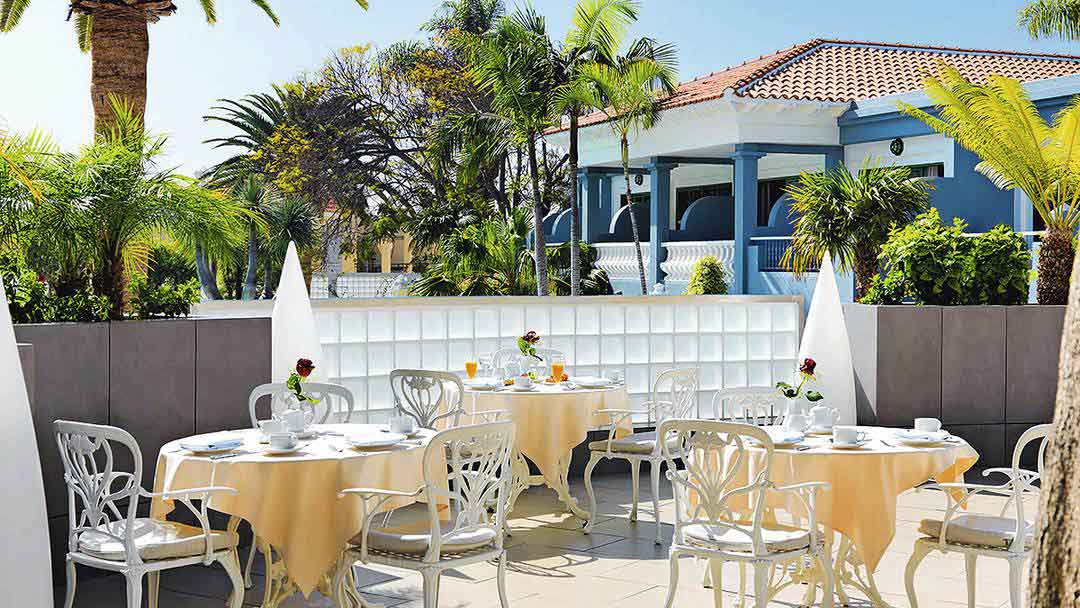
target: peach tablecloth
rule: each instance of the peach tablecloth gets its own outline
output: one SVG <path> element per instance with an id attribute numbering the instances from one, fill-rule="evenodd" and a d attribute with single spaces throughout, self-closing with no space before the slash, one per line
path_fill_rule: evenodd
<path id="1" fill-rule="evenodd" d="M 332 568 L 349 540 L 361 530 L 361 501 L 356 498 L 337 499 L 338 491 L 351 487 L 379 488 L 412 492 L 423 485 L 423 458 L 425 441 L 384 450 L 362 451 L 348 448 L 344 436 L 380 432 L 380 425 L 317 425 L 315 429 L 341 434 L 321 436 L 293 455 L 272 456 L 261 453 L 266 446 L 258 443 L 260 433 L 254 430 L 236 431 L 245 437 L 244 454 L 216 460 L 193 455 L 179 447 L 180 440 L 163 445 L 158 458 L 155 480 L 155 492 L 210 486 L 225 486 L 239 490 L 236 496 L 215 495 L 210 504 L 211 509 L 248 520 L 258 535 L 281 553 L 290 577 L 306 596 L 314 590 L 322 577 Z M 155 517 L 164 517 L 174 505 L 156 499 L 151 509 Z M 386 509 L 401 507 L 417 500 L 405 498 L 385 504 Z"/>
<path id="2" fill-rule="evenodd" d="M 510 420 L 516 423 L 515 449 L 523 454 L 537 466 L 548 485 L 555 487 L 561 474 L 559 462 L 585 439 L 589 430 L 610 424 L 610 417 L 595 412 L 602 409 L 627 409 L 627 394 L 624 386 L 599 389 L 582 389 L 566 390 L 560 385 L 538 384 L 536 390 L 531 392 L 518 392 L 504 389 L 497 391 L 475 391 L 466 389 L 465 411 L 507 410 Z M 616 433 L 620 437 L 632 432 L 632 421 L 625 419 Z"/>
<path id="3" fill-rule="evenodd" d="M 831 483 L 830 489 L 818 493 L 816 519 L 825 526 L 841 533 L 853 542 L 860 556 L 872 572 L 895 535 L 896 505 L 898 495 L 932 479 L 942 483 L 963 481 L 963 474 L 978 460 L 978 453 L 964 441 L 940 447 L 908 447 L 895 438 L 895 430 L 877 427 L 859 427 L 870 435 L 872 441 L 859 450 L 838 450 L 827 447 L 827 438 L 809 438 L 806 444 L 820 446 L 809 450 L 775 449 L 770 478 L 777 485 L 819 481 Z M 789 499 L 780 493 L 770 493 L 770 505 L 795 513 L 802 511 L 796 499 Z M 745 475 L 754 476 L 764 463 L 764 450 L 752 448 L 750 457 L 746 459 Z"/>

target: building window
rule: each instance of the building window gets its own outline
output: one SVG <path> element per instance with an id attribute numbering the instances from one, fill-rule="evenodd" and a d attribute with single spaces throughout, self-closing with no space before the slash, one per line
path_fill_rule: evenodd
<path id="1" fill-rule="evenodd" d="M 944 163 L 931 163 L 933 164 L 915 165 L 908 166 L 913 177 L 920 178 L 939 178 L 944 177 Z"/>
<path id="2" fill-rule="evenodd" d="M 788 183 L 798 179 L 794 177 L 785 177 L 776 179 L 762 180 L 758 181 L 758 201 L 757 226 L 768 226 L 770 215 L 774 206 L 784 194 Z"/>
<path id="3" fill-rule="evenodd" d="M 647 192 L 643 193 L 633 193 L 633 201 L 635 205 L 649 207 L 651 199 L 651 194 Z M 620 197 L 620 208 L 627 205 L 626 195 L 622 194 Z"/>
<path id="4" fill-rule="evenodd" d="M 720 197 L 728 197 L 732 196 L 732 183 L 721 183 L 698 186 L 679 188 L 676 189 L 676 200 L 675 217 L 676 225 L 682 218 L 684 213 L 693 203 L 702 198 L 713 196 Z"/>

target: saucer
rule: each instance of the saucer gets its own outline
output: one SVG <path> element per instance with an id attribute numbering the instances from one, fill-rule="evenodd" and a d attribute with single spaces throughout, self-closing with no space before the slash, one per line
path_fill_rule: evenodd
<path id="1" fill-rule="evenodd" d="M 537 390 L 537 385 L 532 385 L 528 387 L 524 387 L 513 385 L 509 386 L 513 392 L 531 392 Z"/>
<path id="2" fill-rule="evenodd" d="M 804 432 L 808 435 L 831 435 L 833 432 L 833 427 L 824 427 L 812 426 Z"/>
<path id="3" fill-rule="evenodd" d="M 262 451 L 263 454 L 275 456 L 291 454 L 297 452 L 307 444 L 298 443 L 290 448 L 278 448 L 267 445 Z"/>
<path id="4" fill-rule="evenodd" d="M 833 441 L 829 442 L 832 449 L 845 450 L 854 450 L 861 449 L 872 441 L 869 439 L 865 439 L 852 443 L 840 443 Z"/>

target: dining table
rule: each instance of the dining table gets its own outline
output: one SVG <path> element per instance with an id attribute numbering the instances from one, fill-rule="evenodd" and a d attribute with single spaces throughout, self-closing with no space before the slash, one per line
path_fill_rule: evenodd
<path id="1" fill-rule="evenodd" d="M 230 528 L 243 519 L 251 524 L 257 544 L 267 561 L 263 608 L 276 608 L 288 597 L 299 591 L 306 597 L 316 590 L 330 597 L 330 581 L 350 540 L 362 530 L 363 501 L 338 497 L 341 490 L 352 487 L 378 488 L 412 493 L 424 484 L 423 463 L 425 448 L 435 432 L 420 428 L 410 439 L 379 449 L 354 447 L 349 439 L 385 436 L 386 425 L 362 424 L 329 424 L 311 426 L 309 439 L 302 439 L 296 452 L 274 455 L 258 428 L 208 434 L 169 442 L 161 448 L 156 465 L 154 492 L 222 485 L 237 490 L 235 495 L 215 494 L 208 507 L 230 516 Z M 191 452 L 180 445 L 215 438 L 242 438 L 242 445 L 232 450 L 214 454 Z M 151 505 L 153 516 L 163 518 L 174 508 L 172 502 L 158 498 Z M 380 510 L 392 510 L 417 502 L 421 498 L 399 497 L 382 504 Z M 362 604 L 359 597 L 351 593 L 354 606 Z"/>
<path id="2" fill-rule="evenodd" d="M 512 421 L 516 426 L 513 460 L 513 481 L 506 513 L 512 512 L 520 493 L 532 486 L 545 485 L 555 491 L 559 499 L 573 515 L 585 521 L 591 517 L 570 493 L 568 478 L 574 448 L 587 439 L 589 431 L 609 424 L 609 417 L 597 411 L 608 409 L 626 409 L 628 398 L 625 385 L 620 382 L 586 387 L 577 384 L 571 381 L 557 383 L 537 382 L 527 389 L 511 386 L 480 389 L 476 383 L 465 383 L 465 405 L 475 417 L 482 417 L 484 413 L 498 413 L 498 419 Z M 627 418 L 615 429 L 616 437 L 622 437 L 633 432 L 631 421 Z M 529 462 L 533 463 L 539 472 L 537 476 L 531 473 Z"/>
<path id="3" fill-rule="evenodd" d="M 963 482 L 964 473 L 974 465 L 980 455 L 965 441 L 953 435 L 938 443 L 909 444 L 899 439 L 896 428 L 859 426 L 864 438 L 855 449 L 835 447 L 829 434 L 807 435 L 798 444 L 774 448 L 769 478 L 777 486 L 809 482 L 825 482 L 830 485 L 818 492 L 815 511 L 817 521 L 824 529 L 827 549 L 834 552 L 833 561 L 837 597 L 843 606 L 849 604 L 846 588 L 858 589 L 876 608 L 889 606 L 878 590 L 873 573 L 895 535 L 897 500 L 900 495 L 932 480 L 941 483 Z M 725 452 L 724 471 L 729 470 L 729 463 L 738 463 L 739 470 L 732 471 L 738 484 L 753 479 L 765 464 L 765 449 L 752 446 L 740 461 L 733 446 Z M 802 502 L 788 493 L 768 492 L 765 506 L 768 513 L 786 513 L 797 520 L 806 516 Z M 790 583 L 808 583 L 814 579 L 812 572 L 801 564 L 791 572 Z M 813 605 L 816 585 L 809 584 L 804 605 Z M 777 427 L 764 427 L 772 434 L 791 434 Z M 750 514 L 749 506 L 743 503 L 744 514 Z"/>

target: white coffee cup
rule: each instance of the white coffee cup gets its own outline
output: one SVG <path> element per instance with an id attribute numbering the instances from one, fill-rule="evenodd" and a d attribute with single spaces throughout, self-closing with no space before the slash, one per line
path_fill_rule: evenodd
<path id="1" fill-rule="evenodd" d="M 278 432 L 270 435 L 270 447 L 277 449 L 290 449 L 297 445 L 297 438 L 295 434 L 290 432 Z"/>
<path id="2" fill-rule="evenodd" d="M 283 424 L 286 430 L 295 433 L 303 432 L 310 423 L 313 416 L 309 417 L 309 413 L 300 409 L 292 409 L 281 413 L 279 417 Z"/>
<path id="3" fill-rule="evenodd" d="M 527 376 L 518 376 L 514 378 L 514 386 L 518 388 L 531 388 L 533 384 L 531 377 Z"/>
<path id="4" fill-rule="evenodd" d="M 930 433 L 935 433 L 941 430 L 942 423 L 939 419 L 928 417 L 923 418 L 916 418 L 914 421 L 914 428 L 916 431 Z"/>
<path id="5" fill-rule="evenodd" d="M 857 444 L 864 436 L 856 426 L 835 426 L 833 429 L 833 443 L 849 445 Z"/>
<path id="6" fill-rule="evenodd" d="M 275 419 L 268 420 L 261 420 L 258 424 L 263 436 L 267 438 L 276 433 L 280 433 L 285 430 L 282 421 Z"/>
<path id="7" fill-rule="evenodd" d="M 390 418 L 389 423 L 389 430 L 394 433 L 398 433 L 408 435 L 414 432 L 415 428 L 415 422 L 412 417 L 405 415 L 395 416 Z"/>

